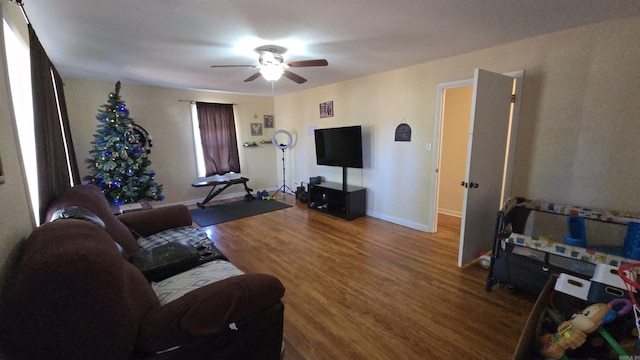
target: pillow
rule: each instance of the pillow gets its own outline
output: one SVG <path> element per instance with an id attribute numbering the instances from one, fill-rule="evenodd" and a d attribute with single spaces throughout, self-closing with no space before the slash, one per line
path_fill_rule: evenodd
<path id="1" fill-rule="evenodd" d="M 121 222 L 113 213 L 106 198 L 97 186 L 88 184 L 73 187 L 68 189 L 60 196 L 51 203 L 48 208 L 47 218 L 50 222 L 53 215 L 57 210 L 71 207 L 72 206 L 80 206 L 97 215 L 106 224 L 106 230 L 115 241 L 120 244 L 127 254 L 132 254 L 138 251 L 138 245 L 135 238 L 126 225 Z"/>
<path id="2" fill-rule="evenodd" d="M 76 219 L 85 220 L 90 222 L 106 230 L 106 225 L 101 218 L 85 208 L 78 206 L 72 206 L 65 208 L 56 210 L 51 217 L 50 222 L 52 222 L 63 219 Z M 118 242 L 114 241 L 114 243 L 123 257 L 123 258 L 128 259 L 128 255 L 123 248 Z"/>
<path id="3" fill-rule="evenodd" d="M 77 219 L 86 220 L 106 230 L 106 225 L 101 218 L 85 208 L 78 206 L 71 206 L 65 208 L 59 209 L 55 211 L 51 218 L 51 222 L 62 219 Z"/>

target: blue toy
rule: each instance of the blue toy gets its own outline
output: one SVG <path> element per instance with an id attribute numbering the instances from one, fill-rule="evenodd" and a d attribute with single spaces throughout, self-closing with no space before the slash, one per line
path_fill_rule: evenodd
<path id="1" fill-rule="evenodd" d="M 587 247 L 585 221 L 584 217 L 572 216 L 567 219 L 569 233 L 570 234 L 564 237 L 564 243 L 570 245 L 582 247 Z"/>

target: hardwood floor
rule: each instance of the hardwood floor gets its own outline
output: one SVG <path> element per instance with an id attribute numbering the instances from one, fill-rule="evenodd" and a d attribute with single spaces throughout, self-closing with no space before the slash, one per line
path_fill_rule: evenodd
<path id="1" fill-rule="evenodd" d="M 286 196 L 283 201 L 294 206 L 286 209 L 203 228 L 235 265 L 245 272 L 261 272 L 276 275 L 286 287 L 284 336 L 286 345 L 284 359 L 509 359 L 512 354 L 535 298 L 529 295 L 515 295 L 496 287 L 488 294 L 484 289 L 487 271 L 475 264 L 462 268 L 456 267 L 460 222 L 457 218 L 441 215 L 437 234 L 429 234 L 370 217 L 346 221 L 310 210 L 292 196 Z"/>

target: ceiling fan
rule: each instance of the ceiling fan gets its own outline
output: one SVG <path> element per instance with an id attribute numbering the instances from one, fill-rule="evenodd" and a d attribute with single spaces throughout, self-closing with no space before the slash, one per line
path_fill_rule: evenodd
<path id="1" fill-rule="evenodd" d="M 288 68 L 299 67 L 328 66 L 328 61 L 323 59 L 296 61 L 284 63 L 283 55 L 287 50 L 282 47 L 274 45 L 266 45 L 255 49 L 259 54 L 259 65 L 211 65 L 212 68 L 247 67 L 258 68 L 259 71 L 243 81 L 249 82 L 254 80 L 261 76 L 270 81 L 274 81 L 283 76 L 299 84 L 305 83 L 308 80 L 288 70 Z"/>

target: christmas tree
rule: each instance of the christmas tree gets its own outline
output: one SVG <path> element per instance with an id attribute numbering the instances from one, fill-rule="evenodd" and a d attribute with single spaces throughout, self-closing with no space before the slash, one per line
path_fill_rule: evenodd
<path id="1" fill-rule="evenodd" d="M 119 95 L 120 87 L 120 80 L 115 84 L 115 91 L 109 94 L 108 103 L 101 106 L 96 118 L 99 122 L 90 153 L 91 157 L 88 161 L 90 174 L 84 178 L 90 183 L 101 188 L 105 196 L 111 203 L 118 205 L 146 200 L 163 200 L 162 185 L 158 185 L 154 180 L 155 174 L 150 168 L 151 162 L 147 156 L 147 150 L 141 146 L 140 140 L 133 127 L 134 123 L 129 116 L 129 112 Z"/>

